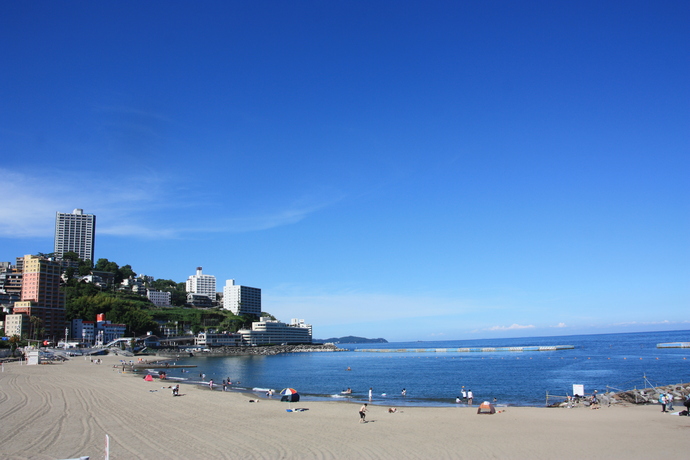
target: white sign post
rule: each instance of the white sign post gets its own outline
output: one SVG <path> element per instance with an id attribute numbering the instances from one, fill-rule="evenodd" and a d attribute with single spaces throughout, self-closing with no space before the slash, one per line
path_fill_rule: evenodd
<path id="1" fill-rule="evenodd" d="M 584 392 L 584 385 L 582 384 L 574 384 L 573 387 L 573 395 L 576 396 L 584 397 L 585 393 Z"/>

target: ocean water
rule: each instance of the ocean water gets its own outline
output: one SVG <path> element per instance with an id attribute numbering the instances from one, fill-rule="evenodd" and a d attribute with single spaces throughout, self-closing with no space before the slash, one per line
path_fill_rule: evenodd
<path id="1" fill-rule="evenodd" d="M 475 404 L 496 398 L 499 405 L 543 406 L 546 401 L 546 394 L 564 396 L 572 393 L 572 384 L 583 384 L 586 393 L 614 391 L 690 382 L 690 349 L 656 349 L 657 342 L 690 342 L 690 331 L 662 332 L 562 336 L 551 337 L 344 345 L 349 351 L 333 352 L 294 353 L 271 356 L 197 357 L 178 360 L 177 364 L 191 364 L 199 366 L 184 374 L 177 370 L 169 372 L 169 377 L 185 379 L 189 383 L 201 383 L 200 372 L 217 383 L 229 377 L 234 387 L 247 391 L 254 391 L 258 397 L 264 397 L 265 389 L 271 388 L 278 392 L 287 386 L 297 389 L 303 400 L 346 400 L 359 402 L 367 400 L 369 387 L 373 388 L 373 404 L 389 405 L 452 406 L 463 388 L 473 391 Z M 402 352 L 393 350 L 477 347 L 544 346 L 549 345 L 571 345 L 576 348 L 569 350 L 516 352 Z M 349 397 L 340 393 L 348 387 L 354 391 Z M 356 351 L 376 348 L 379 352 Z M 407 396 L 400 395 L 403 388 L 407 391 Z"/>

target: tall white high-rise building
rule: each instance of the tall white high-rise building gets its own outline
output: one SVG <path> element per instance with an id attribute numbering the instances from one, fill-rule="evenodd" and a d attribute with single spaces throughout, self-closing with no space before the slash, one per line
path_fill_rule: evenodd
<path id="1" fill-rule="evenodd" d="M 196 275 L 189 276 L 188 280 L 186 282 L 186 292 L 208 296 L 214 303 L 216 300 L 216 278 L 212 275 L 206 275 L 202 273 L 202 267 L 197 267 L 196 271 Z"/>
<path id="2" fill-rule="evenodd" d="M 77 253 L 82 260 L 89 260 L 94 261 L 94 248 L 95 238 L 96 216 L 91 214 L 84 214 L 83 209 L 74 209 L 73 213 L 56 213 L 54 249 L 55 256 L 59 259 L 63 258 L 64 253 L 71 251 Z"/>
<path id="3" fill-rule="evenodd" d="M 249 314 L 260 316 L 261 312 L 261 289 L 238 285 L 237 286 L 232 279 L 227 281 L 223 289 L 223 309 L 229 310 L 236 315 Z"/>

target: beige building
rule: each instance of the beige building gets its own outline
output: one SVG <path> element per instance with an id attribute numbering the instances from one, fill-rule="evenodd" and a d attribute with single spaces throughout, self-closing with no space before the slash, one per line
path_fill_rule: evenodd
<path id="1" fill-rule="evenodd" d="M 5 335 L 9 337 L 16 335 L 20 337 L 24 337 L 28 332 L 29 319 L 27 315 L 19 313 L 20 314 L 10 314 L 5 317 Z"/>

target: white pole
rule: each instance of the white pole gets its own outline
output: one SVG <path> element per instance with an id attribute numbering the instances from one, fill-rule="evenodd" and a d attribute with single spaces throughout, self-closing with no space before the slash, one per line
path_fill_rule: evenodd
<path id="1" fill-rule="evenodd" d="M 106 434 L 105 439 L 105 455 L 104 460 L 109 460 L 109 436 L 110 435 Z"/>

